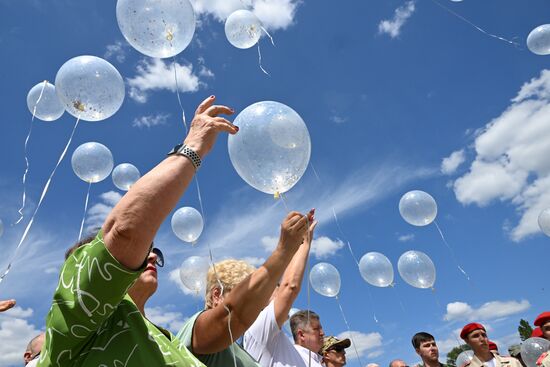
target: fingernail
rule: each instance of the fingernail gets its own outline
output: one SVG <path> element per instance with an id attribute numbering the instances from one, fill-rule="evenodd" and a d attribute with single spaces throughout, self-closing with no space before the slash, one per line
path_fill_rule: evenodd
<path id="1" fill-rule="evenodd" d="M 239 131 L 239 127 L 237 126 L 235 126 L 236 131 Z"/>
<path id="2" fill-rule="evenodd" d="M 216 97 L 213 95 L 210 96 L 211 99 Z"/>

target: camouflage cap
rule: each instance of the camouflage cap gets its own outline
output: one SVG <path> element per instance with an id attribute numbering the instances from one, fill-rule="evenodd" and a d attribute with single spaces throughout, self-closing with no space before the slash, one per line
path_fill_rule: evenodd
<path id="1" fill-rule="evenodd" d="M 328 350 L 337 346 L 341 347 L 346 348 L 350 347 L 351 343 L 350 339 L 346 338 L 347 339 L 340 340 L 337 338 L 333 336 L 328 336 L 324 338 L 324 340 L 323 345 L 321 349 L 320 353 L 323 354 L 328 351 Z"/>

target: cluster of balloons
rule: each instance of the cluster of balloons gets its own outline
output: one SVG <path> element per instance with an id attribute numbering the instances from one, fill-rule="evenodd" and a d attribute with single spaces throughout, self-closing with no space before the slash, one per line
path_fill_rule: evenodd
<path id="1" fill-rule="evenodd" d="M 291 108 L 281 103 L 272 101 L 263 101 L 251 105 L 244 109 L 234 120 L 234 124 L 239 127 L 239 134 L 230 135 L 228 139 L 228 150 L 231 161 L 236 171 L 244 181 L 259 191 L 277 196 L 293 187 L 303 175 L 308 165 L 311 152 L 311 144 L 308 129 L 302 118 Z"/>
<path id="2" fill-rule="evenodd" d="M 202 233 L 204 225 L 203 219 L 199 211 L 191 207 L 182 207 L 175 211 L 171 219 L 171 224 L 174 234 L 181 240 L 188 243 L 195 243 Z"/>

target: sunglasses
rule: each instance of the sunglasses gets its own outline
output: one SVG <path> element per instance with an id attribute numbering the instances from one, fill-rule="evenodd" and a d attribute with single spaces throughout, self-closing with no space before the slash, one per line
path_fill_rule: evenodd
<path id="1" fill-rule="evenodd" d="M 164 265 L 164 257 L 162 252 L 159 248 L 153 247 L 153 243 L 152 243 L 150 248 L 149 253 L 154 253 L 157 257 L 156 262 L 155 260 L 155 265 L 159 267 L 163 267 Z"/>
<path id="2" fill-rule="evenodd" d="M 338 353 L 341 353 L 345 351 L 345 348 L 343 347 L 335 347 L 328 350 L 329 351 L 334 351 Z"/>

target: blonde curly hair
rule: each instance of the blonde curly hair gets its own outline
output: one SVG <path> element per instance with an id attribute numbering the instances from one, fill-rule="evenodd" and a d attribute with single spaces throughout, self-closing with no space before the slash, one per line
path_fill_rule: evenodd
<path id="1" fill-rule="evenodd" d="M 213 304 L 212 297 L 212 291 L 217 288 L 220 288 L 220 282 L 223 288 L 223 294 L 225 295 L 233 289 L 233 288 L 257 269 L 243 260 L 227 259 L 219 262 L 210 267 L 207 274 L 207 282 L 205 298 L 205 308 L 208 309 L 212 308 Z"/>

